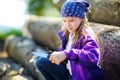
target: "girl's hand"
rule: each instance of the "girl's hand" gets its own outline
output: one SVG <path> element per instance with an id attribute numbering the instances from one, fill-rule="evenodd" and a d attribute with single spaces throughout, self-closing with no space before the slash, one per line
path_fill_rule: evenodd
<path id="1" fill-rule="evenodd" d="M 57 51 L 53 52 L 50 56 L 49 60 L 53 63 L 57 64 L 58 65 L 66 59 L 66 56 L 64 52 L 63 51 L 55 52 Z"/>

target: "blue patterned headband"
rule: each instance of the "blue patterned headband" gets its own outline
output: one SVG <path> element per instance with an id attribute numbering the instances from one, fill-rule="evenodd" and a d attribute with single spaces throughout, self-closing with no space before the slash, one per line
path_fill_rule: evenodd
<path id="1" fill-rule="evenodd" d="M 87 11 L 88 13 L 89 3 L 84 0 L 67 0 L 63 5 L 61 9 L 61 16 L 64 17 L 76 17 L 84 19 L 86 16 Z"/>

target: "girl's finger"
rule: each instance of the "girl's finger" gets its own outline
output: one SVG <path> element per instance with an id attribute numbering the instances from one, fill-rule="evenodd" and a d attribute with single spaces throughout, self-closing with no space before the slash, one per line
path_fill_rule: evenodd
<path id="1" fill-rule="evenodd" d="M 59 60 L 55 58 L 55 60 L 54 58 L 55 64 L 59 65 L 60 64 Z"/>
<path id="2" fill-rule="evenodd" d="M 55 63 L 54 57 L 55 56 L 51 54 L 49 60 L 53 63 Z"/>
<path id="3" fill-rule="evenodd" d="M 52 56 L 50 54 L 49 60 L 52 61 Z"/>
<path id="4" fill-rule="evenodd" d="M 52 59 L 52 61 L 50 62 L 54 63 L 56 62 Z"/>
<path id="5" fill-rule="evenodd" d="M 49 58 L 50 61 L 53 61 L 53 55 L 51 54 Z"/>
<path id="6" fill-rule="evenodd" d="M 58 65 L 61 63 L 57 62 L 55 63 Z"/>

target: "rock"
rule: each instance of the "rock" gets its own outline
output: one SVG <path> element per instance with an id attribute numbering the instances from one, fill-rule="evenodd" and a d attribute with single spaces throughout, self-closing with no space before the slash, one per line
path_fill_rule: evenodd
<path id="1" fill-rule="evenodd" d="M 16 75 L 18 75 L 18 71 L 12 70 L 10 70 L 10 71 L 6 73 L 6 75 L 1 79 L 4 80 L 12 80 L 10 78 Z"/>
<path id="2" fill-rule="evenodd" d="M 120 35 L 119 37 L 120 33 L 120 28 L 116 26 L 105 25 L 101 24 L 93 23 L 90 22 L 90 25 L 96 34 L 97 34 L 100 41 L 101 53 L 100 63 L 99 63 L 104 71 L 105 71 L 106 79 L 104 80 L 117 80 L 119 79 L 119 75 L 118 75 L 120 71 L 120 67 L 119 69 L 120 63 L 119 64 L 120 60 L 120 54 L 119 56 L 120 50 L 119 51 L 120 45 Z M 49 18 L 36 18 L 32 17 L 32 20 L 28 20 L 25 27 L 26 27 L 26 28 L 30 33 L 33 39 L 39 43 L 45 46 L 47 46 L 52 49 L 56 50 L 57 45 L 58 47 L 59 40 L 58 36 L 56 34 L 58 30 L 59 32 L 60 26 L 62 26 L 61 20 L 60 19 L 56 19 L 58 20 L 51 18 L 53 19 Z M 57 22 L 54 22 L 55 21 Z M 55 25 L 56 24 L 58 25 Z M 40 35 L 37 35 L 38 34 Z"/>
<path id="3" fill-rule="evenodd" d="M 4 80 L 33 80 L 30 76 L 26 76 L 16 75 L 17 76 L 7 77 L 9 78 Z"/>
<path id="4" fill-rule="evenodd" d="M 101 58 L 100 63 L 102 67 L 105 72 L 106 76 L 106 79 L 104 80 L 119 80 L 120 78 L 119 73 L 120 75 L 120 66 L 119 68 L 120 64 L 120 28 L 117 29 L 116 27 L 116 29 L 104 32 L 99 35 L 100 42 L 101 52 Z"/>
<path id="5" fill-rule="evenodd" d="M 32 62 L 31 64 L 29 61 L 33 56 L 31 53 L 33 51 L 45 53 L 47 53 L 47 51 L 45 51 L 42 47 L 38 47 L 32 40 L 24 37 L 11 37 L 9 36 L 6 40 L 5 45 L 5 49 L 8 54 L 9 58 L 10 57 L 16 61 L 24 66 L 36 80 L 39 79 L 40 80 L 44 80 L 44 78 L 41 74 L 41 73 L 36 72 L 35 68 Z"/>
<path id="6" fill-rule="evenodd" d="M 7 70 L 10 66 L 8 64 L 4 64 L 4 63 L 0 61 L 0 79 L 6 74 Z"/>
<path id="7" fill-rule="evenodd" d="M 90 10 L 91 11 L 88 15 L 89 21 L 100 23 L 112 25 L 115 25 L 120 26 L 120 22 L 119 24 L 120 18 L 120 0 L 86 0 L 89 1 L 91 5 Z"/>
<path id="8" fill-rule="evenodd" d="M 25 25 L 23 29 L 23 36 L 26 37 L 31 38 L 36 42 L 45 47 L 47 47 L 51 49 L 49 50 L 54 50 L 58 49 L 59 43 L 59 38 L 56 38 L 57 36 L 58 29 L 59 31 L 62 25 L 62 22 L 60 22 L 60 19 L 53 18 L 43 17 L 40 18 L 33 16 L 32 17 L 31 16 Z M 26 32 L 27 30 L 27 34 Z"/>
<path id="9" fill-rule="evenodd" d="M 58 10 L 60 11 L 61 9 L 61 7 L 66 0 L 60 0 L 58 1 L 56 2 L 58 3 L 55 3 Z"/>
<path id="10" fill-rule="evenodd" d="M 32 79 L 33 80 L 32 77 L 30 77 L 30 75 L 29 72 L 21 66 L 20 65 L 15 63 L 13 60 L 7 58 L 0 58 L 0 71 L 2 69 L 2 75 L 0 76 L 0 80 L 11 80 L 12 79 L 12 80 L 15 80 L 15 79 L 12 79 L 12 77 L 19 75 L 23 77 L 25 76 L 27 76 L 25 77 L 27 80 L 31 80 Z M 1 72 L 0 73 L 1 74 Z M 18 80 L 18 79 L 16 78 Z M 21 79 L 21 78 L 20 79 Z M 30 78 L 31 78 L 31 79 Z"/>

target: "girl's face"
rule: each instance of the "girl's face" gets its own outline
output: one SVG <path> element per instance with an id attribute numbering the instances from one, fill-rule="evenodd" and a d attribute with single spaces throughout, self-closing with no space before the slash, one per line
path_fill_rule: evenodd
<path id="1" fill-rule="evenodd" d="M 72 17 L 64 17 L 62 18 L 64 23 L 64 27 L 71 33 L 74 33 L 76 31 L 80 24 L 83 19 Z"/>

